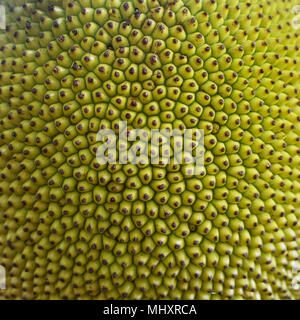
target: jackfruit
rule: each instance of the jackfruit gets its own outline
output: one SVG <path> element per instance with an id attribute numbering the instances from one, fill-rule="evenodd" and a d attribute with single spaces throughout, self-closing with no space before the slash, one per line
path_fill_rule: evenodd
<path id="1" fill-rule="evenodd" d="M 297 0 L 67 0 L 3 0 L 5 27 L 0 34 L 0 264 L 6 271 L 6 290 L 0 290 L 0 299 L 294 299 L 298 298 L 300 227 L 300 72 L 299 33 L 297 29 Z M 99 129 L 112 129 L 120 140 L 119 120 L 127 122 L 129 131 L 135 128 L 154 129 L 202 129 L 204 133 L 204 164 L 198 175 L 190 175 L 188 163 L 176 164 L 172 153 L 170 163 L 161 162 L 157 164 L 131 163 L 99 164 L 95 156 L 102 143 L 96 140 Z"/>

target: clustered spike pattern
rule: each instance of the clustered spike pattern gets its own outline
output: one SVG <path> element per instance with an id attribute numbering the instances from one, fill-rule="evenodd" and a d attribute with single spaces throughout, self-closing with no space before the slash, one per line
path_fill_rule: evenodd
<path id="1" fill-rule="evenodd" d="M 294 299 L 299 297 L 292 287 L 294 265 L 299 261 L 300 227 L 300 73 L 299 34 L 292 26 L 294 0 L 127 0 L 80 0 L 76 1 L 40 0 L 5 0 L 7 28 L 0 32 L 0 262 L 7 270 L 7 290 L 0 290 L 0 299 Z M 175 129 L 197 128 L 205 131 L 204 167 L 200 175 L 190 176 L 183 170 L 186 165 L 165 164 L 155 165 L 98 165 L 95 155 L 100 144 L 95 137 L 99 129 L 110 128 L 118 132 L 117 122 L 121 119 L 128 122 L 128 128 Z"/>

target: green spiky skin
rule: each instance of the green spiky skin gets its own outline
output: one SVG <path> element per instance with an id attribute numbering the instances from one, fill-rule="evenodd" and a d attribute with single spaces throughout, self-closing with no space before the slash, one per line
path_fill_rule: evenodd
<path id="1" fill-rule="evenodd" d="M 293 266 L 299 261 L 300 229 L 300 74 L 299 33 L 291 24 L 294 15 L 291 10 L 299 1 L 271 0 L 208 0 L 82 0 L 76 1 L 34 0 L 4 0 L 7 28 L 0 31 L 0 244 L 0 262 L 7 270 L 7 290 L 0 290 L 1 299 L 296 299 L 300 296 L 292 287 L 294 277 Z M 185 165 L 138 166 L 130 165 L 97 165 L 95 158 L 97 131 L 102 128 L 112 128 L 120 118 L 133 128 L 199 128 L 205 131 L 205 161 L 202 175 L 189 177 L 184 170 Z"/>

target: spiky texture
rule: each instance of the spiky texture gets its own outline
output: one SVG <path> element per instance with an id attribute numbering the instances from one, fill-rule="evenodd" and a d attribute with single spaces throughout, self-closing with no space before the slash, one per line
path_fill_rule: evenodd
<path id="1" fill-rule="evenodd" d="M 81 0 L 77 1 L 31 0 L 5 0 L 7 27 L 0 35 L 0 169 L 0 263 L 7 269 L 7 290 L 0 290 L 2 299 L 164 299 L 297 299 L 297 293 L 291 285 L 294 278 L 293 267 L 299 261 L 300 173 L 299 33 L 292 27 L 292 9 L 299 1 L 259 0 L 171 0 Z M 186 165 L 98 165 L 95 158 L 97 148 L 96 133 L 100 128 L 111 128 L 118 133 L 116 122 L 120 119 L 128 122 L 128 128 L 199 128 L 205 131 L 205 162 L 201 175 L 191 177 L 185 170 Z"/>

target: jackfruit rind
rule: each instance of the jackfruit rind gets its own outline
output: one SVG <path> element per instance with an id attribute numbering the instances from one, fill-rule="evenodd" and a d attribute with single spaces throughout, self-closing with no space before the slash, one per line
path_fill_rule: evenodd
<path id="1" fill-rule="evenodd" d="M 299 266 L 300 168 L 300 76 L 299 33 L 292 23 L 298 1 L 188 0 L 81 0 L 77 1 L 41 0 L 3 0 L 6 11 L 6 29 L 0 31 L 0 262 L 6 271 L 6 290 L 0 290 L 1 299 L 299 299 L 296 283 Z M 199 176 L 189 176 L 185 165 L 165 164 L 157 165 L 99 165 L 95 158 L 97 147 L 96 134 L 99 129 L 110 128 L 118 132 L 117 122 L 121 119 L 127 121 L 129 128 L 159 129 L 168 127 L 183 130 L 189 128 L 203 129 L 205 134 L 204 168 Z"/>

